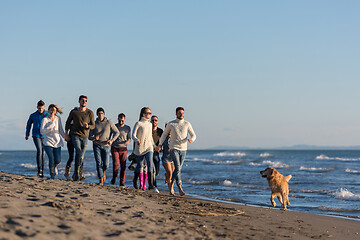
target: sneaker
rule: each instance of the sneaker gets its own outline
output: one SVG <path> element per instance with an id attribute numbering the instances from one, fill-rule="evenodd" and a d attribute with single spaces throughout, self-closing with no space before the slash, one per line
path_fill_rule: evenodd
<path id="1" fill-rule="evenodd" d="M 126 186 L 122 183 L 120 183 L 120 187 L 124 187 Z"/>
<path id="2" fill-rule="evenodd" d="M 41 172 L 40 171 L 37 175 L 42 178 L 43 177 L 43 173 Z"/>
<path id="3" fill-rule="evenodd" d="M 159 193 L 159 191 L 156 187 L 153 191 L 155 193 Z"/>

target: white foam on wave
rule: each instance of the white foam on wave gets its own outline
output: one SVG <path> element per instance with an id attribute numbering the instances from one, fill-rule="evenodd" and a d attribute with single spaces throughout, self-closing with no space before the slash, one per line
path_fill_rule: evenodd
<path id="1" fill-rule="evenodd" d="M 262 164 L 260 163 L 250 162 L 249 165 L 254 166 L 260 166 Z"/>
<path id="2" fill-rule="evenodd" d="M 86 177 L 97 177 L 97 172 L 96 171 L 94 172 L 85 172 L 82 174 Z"/>
<path id="3" fill-rule="evenodd" d="M 224 180 L 223 185 L 226 186 L 231 186 L 234 184 L 229 180 Z"/>
<path id="4" fill-rule="evenodd" d="M 333 157 L 329 157 L 325 155 L 322 154 L 318 156 L 317 155 L 316 159 L 321 160 L 332 160 L 347 161 L 360 161 L 360 158 L 347 158 Z"/>
<path id="5" fill-rule="evenodd" d="M 360 194 L 357 194 L 353 193 L 345 188 L 340 188 L 340 190 L 338 190 L 332 194 L 336 197 L 334 198 L 341 199 L 360 199 Z"/>
<path id="6" fill-rule="evenodd" d="M 347 168 L 345 171 L 345 172 L 350 173 L 358 173 L 356 174 L 360 173 L 360 171 Z"/>
<path id="7" fill-rule="evenodd" d="M 210 162 L 215 162 L 213 160 L 204 158 L 195 158 L 197 157 L 193 158 L 190 160 L 195 161 Z"/>
<path id="8" fill-rule="evenodd" d="M 266 153 L 262 153 L 261 152 L 260 157 L 265 158 L 269 157 L 273 157 L 273 155 L 269 153 L 268 153 L 264 152 Z"/>
<path id="9" fill-rule="evenodd" d="M 263 161 L 262 164 L 263 165 L 268 165 L 275 168 L 290 168 L 291 166 L 286 164 L 279 161 L 273 161 L 265 160 L 267 161 Z"/>
<path id="10" fill-rule="evenodd" d="M 315 171 L 328 172 L 334 170 L 334 168 L 317 168 L 313 167 L 307 168 L 309 167 L 300 166 L 299 170 L 304 171 Z"/>
<path id="11" fill-rule="evenodd" d="M 236 157 L 242 157 L 246 156 L 246 153 L 238 152 L 222 152 L 214 154 L 214 156 L 223 157 L 227 156 Z"/>
<path id="12" fill-rule="evenodd" d="M 32 169 L 36 169 L 37 167 L 38 166 L 30 163 L 23 163 L 19 165 L 25 168 Z"/>

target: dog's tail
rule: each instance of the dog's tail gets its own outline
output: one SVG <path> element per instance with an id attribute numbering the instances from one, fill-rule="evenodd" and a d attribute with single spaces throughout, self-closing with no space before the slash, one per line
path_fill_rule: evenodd
<path id="1" fill-rule="evenodd" d="M 288 182 L 292 177 L 292 175 L 289 175 L 285 177 L 285 180 Z"/>

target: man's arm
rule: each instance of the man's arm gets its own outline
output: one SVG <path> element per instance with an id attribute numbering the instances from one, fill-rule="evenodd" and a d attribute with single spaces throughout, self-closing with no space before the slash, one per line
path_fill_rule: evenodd
<path id="1" fill-rule="evenodd" d="M 25 139 L 28 140 L 30 133 L 32 123 L 33 125 L 33 121 L 30 114 L 28 121 L 27 120 L 26 130 Z"/>
<path id="2" fill-rule="evenodd" d="M 193 143 L 196 139 L 196 135 L 190 123 L 187 124 L 189 124 L 188 128 L 188 132 L 191 138 L 187 140 L 190 142 L 188 143 Z"/>

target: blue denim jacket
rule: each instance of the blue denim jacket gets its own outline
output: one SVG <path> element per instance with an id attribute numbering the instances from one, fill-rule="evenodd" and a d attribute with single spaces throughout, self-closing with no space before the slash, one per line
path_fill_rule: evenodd
<path id="1" fill-rule="evenodd" d="M 43 118 L 47 117 L 49 115 L 48 112 L 44 112 L 41 116 L 40 113 L 37 111 L 30 115 L 28 121 L 27 120 L 26 132 L 26 136 L 29 136 L 30 134 L 31 125 L 33 125 L 32 132 L 32 136 L 34 137 L 38 137 L 43 138 L 46 136 L 40 134 L 40 129 L 41 123 Z"/>

